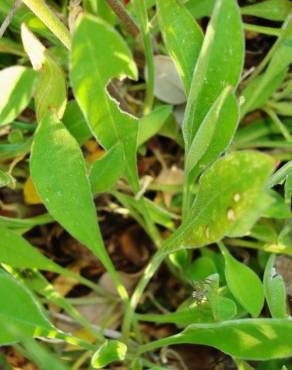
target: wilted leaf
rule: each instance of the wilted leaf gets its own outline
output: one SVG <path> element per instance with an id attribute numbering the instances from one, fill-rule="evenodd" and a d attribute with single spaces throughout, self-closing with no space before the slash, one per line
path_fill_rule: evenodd
<path id="1" fill-rule="evenodd" d="M 170 57 L 163 55 L 155 55 L 154 58 L 154 95 L 160 100 L 169 104 L 176 105 L 181 104 L 186 102 L 186 97 L 181 79 L 181 78 L 173 61 Z"/>

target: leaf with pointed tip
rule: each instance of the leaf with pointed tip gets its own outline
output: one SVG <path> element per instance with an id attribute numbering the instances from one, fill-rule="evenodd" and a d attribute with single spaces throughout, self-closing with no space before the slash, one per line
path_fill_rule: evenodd
<path id="1" fill-rule="evenodd" d="M 236 0 L 218 0 L 216 4 L 210 21 L 207 30 L 197 63 L 194 70 L 189 97 L 187 104 L 183 126 L 184 137 L 187 151 L 192 143 L 194 136 L 210 108 L 224 87 L 230 85 L 235 88 L 239 81 L 243 64 L 244 50 L 244 42 L 243 31 L 239 8 Z"/>
<path id="2" fill-rule="evenodd" d="M 109 149 L 119 142 L 122 146 L 125 160 L 126 174 L 129 183 L 135 192 L 139 189 L 136 162 L 136 154 L 138 123 L 136 118 L 126 113 L 121 111 L 116 102 L 109 95 L 106 88 L 110 81 L 115 77 L 128 76 L 135 79 L 137 76 L 137 71 L 136 66 L 132 59 L 129 49 L 117 32 L 102 20 L 87 15 L 82 18 L 79 23 L 73 36 L 71 59 L 71 78 L 74 94 L 94 135 L 98 141 L 105 149 Z M 95 42 L 98 38 L 99 42 Z"/>
<path id="3" fill-rule="evenodd" d="M 203 39 L 202 31 L 200 27 L 187 10 L 178 0 L 157 0 L 158 14 L 160 26 L 166 46 L 171 56 L 174 60 L 183 82 L 187 95 L 190 90 L 193 72 L 201 47 Z"/>
<path id="4" fill-rule="evenodd" d="M 218 136 L 215 136 L 215 132 L 221 112 L 225 102 L 230 95 L 231 91 L 228 85 L 222 92 L 211 107 L 199 128 L 192 142 L 186 158 L 185 170 L 188 175 L 193 169 L 202 159 L 207 154 L 209 160 L 210 160 L 209 147 L 212 151 L 213 141 L 218 142 Z M 236 118 L 235 122 L 235 126 L 231 125 L 235 128 L 238 120 Z M 214 158 L 210 157 L 215 160 L 216 156 L 216 154 Z"/>

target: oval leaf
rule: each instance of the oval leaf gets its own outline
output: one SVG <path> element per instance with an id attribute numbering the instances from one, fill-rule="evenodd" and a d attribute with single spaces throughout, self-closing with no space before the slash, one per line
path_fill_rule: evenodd
<path id="1" fill-rule="evenodd" d="M 263 307 L 264 303 L 264 291 L 262 283 L 257 274 L 251 269 L 247 266 L 235 259 L 224 246 L 221 242 L 219 245 L 225 260 L 225 275 L 228 287 L 233 295 L 241 305 L 243 307 L 254 317 L 257 317 L 260 313 Z"/>

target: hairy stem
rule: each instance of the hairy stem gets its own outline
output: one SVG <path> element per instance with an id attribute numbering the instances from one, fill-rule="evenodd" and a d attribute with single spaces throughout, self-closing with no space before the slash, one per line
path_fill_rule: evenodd
<path id="1" fill-rule="evenodd" d="M 125 26 L 130 34 L 135 38 L 139 35 L 140 31 L 139 27 L 135 21 L 127 11 L 122 3 L 118 0 L 107 0 L 107 2 L 112 9 L 113 11 Z"/>

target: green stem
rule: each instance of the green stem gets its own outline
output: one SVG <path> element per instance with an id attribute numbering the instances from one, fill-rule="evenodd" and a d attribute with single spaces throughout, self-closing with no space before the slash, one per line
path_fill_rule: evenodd
<path id="1" fill-rule="evenodd" d="M 153 351 L 159 348 L 175 344 L 184 343 L 185 341 L 180 334 L 178 334 L 176 335 L 170 336 L 162 339 L 151 342 L 141 346 L 139 346 L 138 353 L 140 355 L 144 353 L 144 352 L 148 352 Z"/>
<path id="2" fill-rule="evenodd" d="M 155 224 L 151 218 L 150 214 L 148 210 L 147 205 L 143 196 L 138 201 L 143 211 L 143 216 L 146 224 L 147 230 L 148 233 L 151 238 L 157 247 L 159 247 L 161 244 L 161 237 L 159 232 Z"/>
<path id="3" fill-rule="evenodd" d="M 260 26 L 253 24 L 244 23 L 243 25 L 245 30 L 258 33 L 275 36 L 279 37 L 281 34 L 281 29 L 279 28 L 274 28 L 270 27 Z"/>
<path id="4" fill-rule="evenodd" d="M 68 49 L 70 49 L 71 41 L 71 36 L 69 31 L 67 28 L 59 19 L 47 5 L 43 0 L 23 0 L 23 2 L 48 28 L 64 45 Z"/>
<path id="5" fill-rule="evenodd" d="M 140 24 L 145 53 L 146 62 L 147 68 L 146 96 L 144 106 L 144 114 L 148 114 L 151 110 L 153 105 L 154 97 L 154 63 L 152 45 L 150 27 L 145 0 L 135 0 L 134 5 L 135 11 Z"/>
<path id="6" fill-rule="evenodd" d="M 263 110 L 268 114 L 278 129 L 281 134 L 282 132 L 283 137 L 289 142 L 291 142 L 292 141 L 292 137 L 289 131 L 288 130 L 279 118 L 275 112 L 271 109 L 267 107 L 266 106 Z"/>
<path id="7" fill-rule="evenodd" d="M 134 318 L 135 310 L 144 291 L 147 285 L 163 261 L 166 257 L 166 256 L 179 250 L 181 250 L 180 243 L 180 230 L 178 229 L 170 238 L 165 241 L 153 256 L 147 267 L 144 272 L 131 298 L 129 306 L 127 308 L 125 313 L 122 331 L 124 340 L 127 341 L 129 337 L 130 332 L 131 324 Z M 190 247 L 190 248 L 184 247 L 184 249 L 194 249 Z"/>
<path id="8" fill-rule="evenodd" d="M 113 300 L 114 296 L 104 290 L 96 284 L 93 282 L 82 276 L 64 268 L 58 266 L 59 268 L 57 272 L 61 274 L 69 277 L 75 280 L 91 289 L 98 294 L 102 296 Z"/>
<path id="9" fill-rule="evenodd" d="M 152 46 L 151 41 L 151 35 L 149 31 L 143 36 L 144 47 L 145 49 L 145 53 L 147 68 L 147 76 L 146 91 L 146 95 L 144 109 L 144 113 L 145 115 L 151 112 L 152 106 L 153 106 L 154 96 L 154 63 Z"/>

